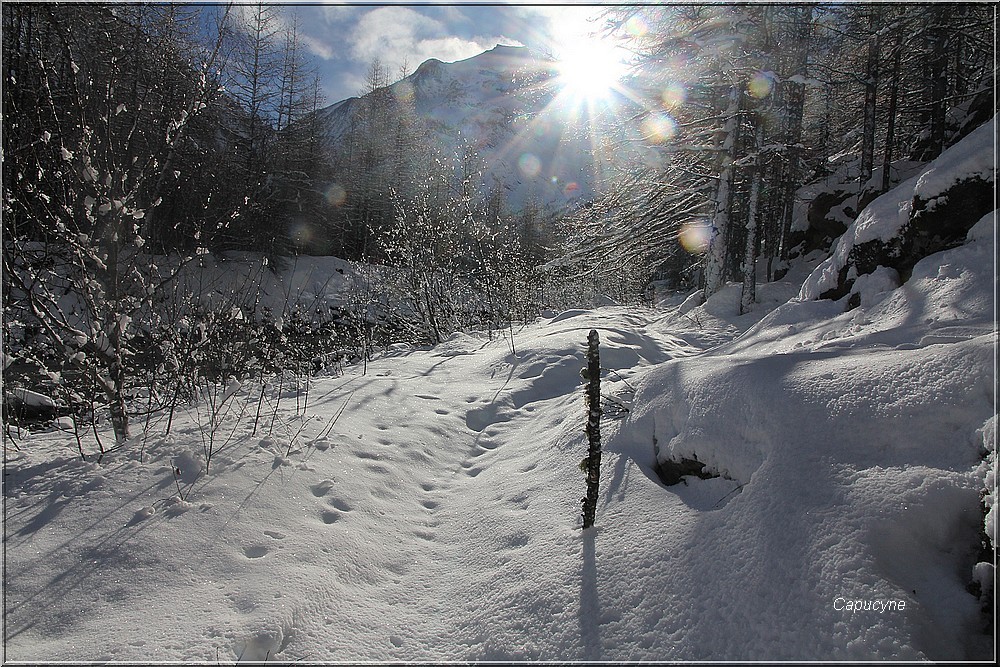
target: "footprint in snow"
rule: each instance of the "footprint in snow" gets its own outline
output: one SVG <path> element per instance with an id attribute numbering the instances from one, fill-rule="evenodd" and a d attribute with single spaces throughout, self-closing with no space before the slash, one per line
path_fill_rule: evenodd
<path id="1" fill-rule="evenodd" d="M 327 479 L 310 486 L 310 490 L 315 497 L 321 497 L 326 495 L 334 485 L 334 481 Z"/>
<path id="2" fill-rule="evenodd" d="M 243 552 L 246 557 L 250 559 L 256 559 L 264 557 L 270 550 L 264 545 L 252 545 L 244 548 Z"/>
<path id="3" fill-rule="evenodd" d="M 281 540 L 286 537 L 283 533 L 276 531 L 268 530 L 264 530 L 263 533 L 266 536 L 276 540 Z"/>
<path id="4" fill-rule="evenodd" d="M 354 508 L 349 503 L 341 499 L 337 498 L 333 498 L 328 501 L 329 505 L 333 507 L 342 512 L 349 512 Z"/>
<path id="5" fill-rule="evenodd" d="M 323 511 L 320 515 L 321 520 L 328 525 L 332 524 L 336 522 L 343 516 L 339 513 L 334 511 Z"/>
<path id="6" fill-rule="evenodd" d="M 516 534 L 507 539 L 507 549 L 515 549 L 526 546 L 530 540 L 530 536 L 526 533 L 516 533 Z"/>

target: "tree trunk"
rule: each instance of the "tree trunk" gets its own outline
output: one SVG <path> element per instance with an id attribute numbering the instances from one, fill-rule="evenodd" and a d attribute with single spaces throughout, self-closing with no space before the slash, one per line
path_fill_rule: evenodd
<path id="1" fill-rule="evenodd" d="M 880 37 L 878 33 L 880 25 L 880 11 L 877 7 L 869 17 L 869 26 L 871 35 L 869 39 L 863 84 L 864 94 L 862 138 L 859 183 L 857 213 L 862 209 L 866 186 L 872 175 L 874 164 L 876 121 L 876 111 L 878 76 L 878 66 L 880 47 Z"/>
<path id="2" fill-rule="evenodd" d="M 779 246 L 779 258 L 783 261 L 788 259 L 788 243 L 791 232 L 795 194 L 802 178 L 800 163 L 802 129 L 806 90 L 804 81 L 787 82 L 788 95 L 787 99 L 786 168 L 783 174 L 782 217 Z M 793 75 L 805 77 L 807 73 L 810 37 L 813 6 L 807 5 L 800 8 L 801 15 L 797 19 L 794 41 L 796 52 L 796 61 L 793 68 Z"/>
<path id="3" fill-rule="evenodd" d="M 891 169 L 891 164 L 894 158 L 895 126 L 898 105 L 899 77 L 902 51 L 901 36 L 897 33 L 894 49 L 892 74 L 889 103 L 887 113 L 887 125 L 880 192 L 885 192 L 889 190 L 891 183 L 890 173 Z"/>
<path id="4" fill-rule="evenodd" d="M 734 85 L 729 89 L 729 100 L 725 114 L 725 122 L 716 139 L 720 163 L 719 182 L 716 194 L 715 211 L 705 270 L 705 288 L 704 293 L 706 300 L 722 288 L 726 280 L 726 262 L 731 211 L 731 195 L 734 177 L 733 159 L 740 103 L 740 89 Z"/>
<path id="5" fill-rule="evenodd" d="M 937 7 L 929 8 L 932 24 L 928 31 L 929 51 L 929 66 L 928 71 L 931 89 L 929 143 L 926 159 L 934 159 L 944 150 L 945 138 L 946 100 L 948 90 L 947 69 L 948 55 L 947 51 L 948 41 L 944 12 L 951 12 L 951 8 Z"/>
<path id="6" fill-rule="evenodd" d="M 758 207 L 763 165 L 761 153 L 764 141 L 763 122 L 757 118 L 755 133 L 755 141 L 756 161 L 753 170 L 748 206 L 746 242 L 743 269 L 743 280 L 741 297 L 740 314 L 744 314 L 752 310 L 755 299 L 756 263 L 756 250 L 758 231 Z"/>
<path id="7" fill-rule="evenodd" d="M 586 395 L 586 403 L 588 411 L 588 421 L 586 426 L 589 448 L 587 462 L 587 496 L 582 500 L 583 510 L 583 529 L 594 526 L 599 486 L 601 454 L 600 420 L 602 412 L 600 401 L 600 375 L 599 336 L 597 330 L 591 330 L 588 337 L 587 370 L 588 385 Z"/>

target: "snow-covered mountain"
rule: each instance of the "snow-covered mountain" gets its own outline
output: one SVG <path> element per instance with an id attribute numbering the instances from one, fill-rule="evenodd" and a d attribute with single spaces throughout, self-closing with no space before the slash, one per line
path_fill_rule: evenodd
<path id="1" fill-rule="evenodd" d="M 485 192 L 498 183 L 506 192 L 508 204 L 516 211 L 531 197 L 550 207 L 557 208 L 584 201 L 598 189 L 599 165 L 595 163 L 593 138 L 612 108 L 607 105 L 588 105 L 562 91 L 555 62 L 526 48 L 500 45 L 479 55 L 449 64 L 433 58 L 421 64 L 413 73 L 388 87 L 397 110 L 406 102 L 429 129 L 432 143 L 460 157 L 473 149 L 486 165 Z M 366 106 L 371 93 L 332 104 L 319 112 L 331 147 L 346 140 Z"/>

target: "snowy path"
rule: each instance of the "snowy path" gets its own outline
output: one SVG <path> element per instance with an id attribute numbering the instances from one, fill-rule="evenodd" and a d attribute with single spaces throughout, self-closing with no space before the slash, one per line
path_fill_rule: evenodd
<path id="1" fill-rule="evenodd" d="M 618 308 L 566 312 L 528 326 L 509 344 L 458 334 L 430 351 L 399 350 L 347 375 L 313 382 L 305 418 L 295 415 L 296 395 L 285 388 L 274 433 L 250 435 L 258 396 L 253 385 L 234 396 L 247 413 L 224 422 L 210 474 L 199 477 L 206 417 L 193 408 L 177 415 L 171 436 L 140 439 L 102 465 L 81 463 L 65 433 L 38 433 L 8 455 L 6 474 L 6 658 L 11 660 L 196 661 L 690 660 L 957 659 L 986 655 L 976 599 L 966 592 L 978 524 L 977 447 L 986 445 L 993 392 L 989 366 L 996 327 L 985 308 L 956 335 L 948 303 L 989 304 L 966 289 L 988 283 L 980 267 L 949 283 L 917 271 L 910 283 L 928 295 L 918 303 L 903 289 L 870 307 L 847 312 L 831 301 L 787 304 L 733 344 L 698 354 L 743 332 L 767 311 L 729 322 L 718 314 L 733 311 L 740 289 L 733 285 L 688 317 Z M 595 531 L 579 530 L 584 477 L 576 466 L 586 451 L 581 376 L 587 332 L 593 327 L 602 339 L 603 393 L 634 401 L 628 420 L 605 419 L 601 490 Z M 665 487 L 656 479 L 654 441 L 728 470 L 731 476 Z M 906 612 L 854 614 L 835 608 L 837 598 L 903 600 Z M 793 283 L 765 286 L 760 296 L 775 307 L 795 292 Z M 992 247 L 982 244 L 946 256 L 958 265 L 963 253 L 987 256 Z M 175 502 L 174 468 L 187 501 Z"/>
<path id="2" fill-rule="evenodd" d="M 501 339 L 491 344 L 459 335 L 427 354 L 408 355 L 371 366 L 369 378 L 356 378 L 340 390 L 351 390 L 351 408 L 337 424 L 337 444 L 330 453 L 341 452 L 342 478 L 316 489 L 337 520 L 330 526 L 339 533 L 330 548 L 340 582 L 349 585 L 356 597 L 350 606 L 331 587 L 310 605 L 316 612 L 336 599 L 337 614 L 356 620 L 372 613 L 368 628 L 355 627 L 345 646 L 332 646 L 331 656 L 438 659 L 540 657 L 540 647 L 494 643 L 488 616 L 527 614 L 522 622 L 534 622 L 540 605 L 550 605 L 554 620 L 560 617 L 578 640 L 578 582 L 547 591 L 535 589 L 532 569 L 542 566 L 569 572 L 579 567 L 578 538 L 574 533 L 576 503 L 553 503 L 553 490 L 540 473 L 573 479 L 579 455 L 565 450 L 579 443 L 583 412 L 578 390 L 583 348 L 577 327 L 546 331 L 549 347 L 533 345 L 531 351 L 512 355 Z M 667 353 L 652 339 L 629 338 L 635 347 L 615 346 L 610 336 L 606 364 L 625 360 L 638 364 L 642 352 L 662 360 Z M 563 545 L 561 562 L 545 564 L 530 555 L 546 537 L 536 524 L 546 522 Z M 361 539 L 384 546 L 384 552 L 350 542 L 354 513 L 367 514 Z M 297 632 L 322 634 L 313 611 L 299 615 Z M 539 471 L 538 452 L 556 450 L 548 471 Z M 536 640 L 546 635 L 542 628 L 522 629 Z M 539 548 L 552 557 L 552 543 Z"/>

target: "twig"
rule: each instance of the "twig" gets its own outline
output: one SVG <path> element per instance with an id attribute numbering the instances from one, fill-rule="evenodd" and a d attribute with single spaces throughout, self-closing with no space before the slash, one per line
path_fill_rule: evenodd
<path id="1" fill-rule="evenodd" d="M 344 403 L 340 408 L 324 431 L 320 433 L 317 439 L 321 439 L 327 437 L 338 420 L 345 410 L 354 392 L 353 390 L 347 397 Z"/>
<path id="2" fill-rule="evenodd" d="M 743 483 L 738 486 L 724 496 L 714 505 L 712 509 L 714 509 L 720 505 L 724 500 L 733 494 L 737 491 L 741 490 L 747 483 Z"/>
<path id="3" fill-rule="evenodd" d="M 606 369 L 608 372 L 613 374 L 621 380 L 633 393 L 637 390 L 622 376 L 614 369 Z"/>

